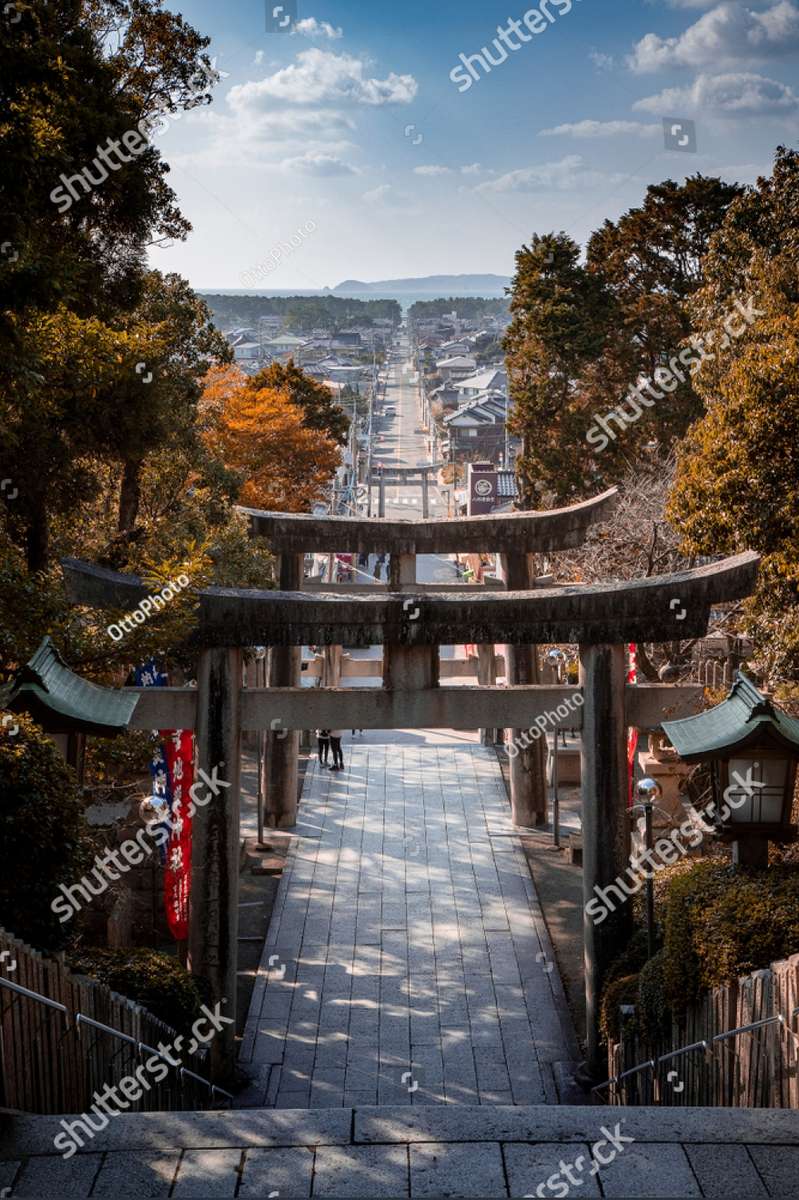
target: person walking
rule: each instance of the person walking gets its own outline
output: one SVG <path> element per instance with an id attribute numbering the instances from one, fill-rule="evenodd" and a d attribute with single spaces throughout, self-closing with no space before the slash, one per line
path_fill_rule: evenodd
<path id="1" fill-rule="evenodd" d="M 330 745 L 330 731 L 326 729 L 317 729 L 318 756 L 319 765 L 327 765 Z"/>
<path id="2" fill-rule="evenodd" d="M 341 746 L 342 730 L 330 730 L 329 734 L 333 760 L 330 770 L 341 770 L 344 768 L 343 757 Z"/>

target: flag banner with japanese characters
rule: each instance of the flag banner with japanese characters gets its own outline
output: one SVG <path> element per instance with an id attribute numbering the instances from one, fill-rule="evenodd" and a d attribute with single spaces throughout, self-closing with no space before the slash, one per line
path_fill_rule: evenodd
<path id="1" fill-rule="evenodd" d="M 638 729 L 628 727 L 627 750 L 628 782 L 628 808 L 633 805 L 633 791 L 635 768 L 639 738 Z M 628 646 L 628 661 L 627 684 L 637 684 L 637 645 L 631 642 Z"/>
<path id="2" fill-rule="evenodd" d="M 194 736 L 190 730 L 161 730 L 169 784 L 171 832 L 166 847 L 165 882 L 165 911 L 170 930 L 176 941 L 185 940 L 188 935 L 188 915 L 191 878 L 192 819 L 193 807 L 190 794 L 194 775 Z"/>

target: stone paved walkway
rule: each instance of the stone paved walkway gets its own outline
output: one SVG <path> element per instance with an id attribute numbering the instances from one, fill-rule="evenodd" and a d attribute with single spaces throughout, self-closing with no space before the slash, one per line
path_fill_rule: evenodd
<path id="1" fill-rule="evenodd" d="M 313 765 L 306 778 L 296 838 L 282 879 L 242 1045 L 241 1060 L 254 1079 L 239 1105 L 306 1108 L 410 1104 L 526 1104 L 562 1102 L 577 1049 L 535 890 L 510 820 L 506 795 L 494 753 L 475 744 L 361 744 L 357 738 L 345 750 L 346 771 L 336 774 Z"/>

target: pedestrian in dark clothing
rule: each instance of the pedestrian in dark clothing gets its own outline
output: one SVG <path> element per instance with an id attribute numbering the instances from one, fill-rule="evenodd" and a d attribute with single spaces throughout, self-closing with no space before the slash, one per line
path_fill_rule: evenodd
<path id="1" fill-rule="evenodd" d="M 320 765 L 327 765 L 330 745 L 330 731 L 325 729 L 317 729 L 318 755 Z"/>
<path id="2" fill-rule="evenodd" d="M 332 753 L 333 761 L 331 768 L 333 770 L 341 770 L 344 768 L 343 757 L 341 746 L 342 730 L 330 730 L 330 745 Z"/>

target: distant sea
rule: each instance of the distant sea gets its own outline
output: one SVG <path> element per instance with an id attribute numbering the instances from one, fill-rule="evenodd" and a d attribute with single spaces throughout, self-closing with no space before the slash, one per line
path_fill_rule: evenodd
<path id="1" fill-rule="evenodd" d="M 396 300 L 405 312 L 414 302 L 453 298 L 503 298 L 505 294 L 502 289 L 488 289 L 476 291 L 454 291 L 441 293 L 431 291 L 414 293 L 401 291 L 394 292 L 384 291 L 350 292 L 342 293 L 319 289 L 295 289 L 287 290 L 212 288 L 196 288 L 200 295 L 211 295 L 281 297 L 304 296 L 332 296 L 339 299 L 374 300 Z"/>

